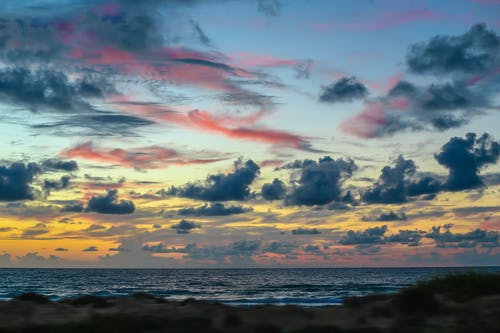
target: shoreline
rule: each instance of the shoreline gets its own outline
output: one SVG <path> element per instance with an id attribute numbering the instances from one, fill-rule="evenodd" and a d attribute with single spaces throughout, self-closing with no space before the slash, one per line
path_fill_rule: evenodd
<path id="1" fill-rule="evenodd" d="M 295 305 L 273 305 L 235 306 L 204 300 L 187 299 L 182 301 L 171 301 L 141 293 L 123 297 L 102 297 L 90 295 L 65 299 L 55 302 L 42 295 L 31 293 L 21 295 L 9 301 L 0 301 L 0 332 L 121 332 L 177 332 L 181 333 L 202 332 L 214 333 L 237 332 L 285 333 L 368 332 L 497 332 L 500 325 L 500 273 L 468 273 L 450 275 L 420 282 L 397 293 L 345 298 L 342 304 L 317 307 L 307 307 Z"/>

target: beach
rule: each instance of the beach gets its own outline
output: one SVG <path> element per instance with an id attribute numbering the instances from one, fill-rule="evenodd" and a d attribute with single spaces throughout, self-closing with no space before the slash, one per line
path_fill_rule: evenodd
<path id="1" fill-rule="evenodd" d="M 11 300 L 0 302 L 0 332 L 210 332 L 292 332 L 296 333 L 337 332 L 497 332 L 500 327 L 500 301 L 499 274 L 470 273 L 433 279 L 402 290 L 397 293 L 345 298 L 340 306 L 306 307 L 294 305 L 280 305 L 234 306 L 208 301 L 189 299 L 182 301 L 172 301 L 140 293 L 124 297 L 83 296 L 53 301 L 39 294 L 30 293 L 21 295 Z"/>

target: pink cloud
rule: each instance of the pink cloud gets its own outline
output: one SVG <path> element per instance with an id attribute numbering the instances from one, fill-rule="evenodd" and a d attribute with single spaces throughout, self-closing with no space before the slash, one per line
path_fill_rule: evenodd
<path id="1" fill-rule="evenodd" d="M 174 165 L 206 164 L 227 159 L 219 157 L 195 158 L 188 157 L 181 153 L 173 149 L 164 148 L 155 146 L 130 149 L 126 150 L 117 148 L 111 149 L 98 148 L 90 141 L 65 150 L 60 153 L 61 156 L 67 158 L 77 158 L 102 163 L 120 165 L 126 167 L 142 169 L 152 169 L 163 168 Z M 199 155 L 207 155 L 206 151 L 204 154 L 199 153 Z"/>
<path id="2" fill-rule="evenodd" d="M 260 142 L 298 149 L 306 150 L 310 150 L 310 145 L 305 138 L 285 131 L 262 128 L 255 127 L 255 123 L 271 111 L 262 109 L 255 113 L 245 116 L 235 116 L 228 114 L 224 114 L 214 115 L 207 111 L 199 110 L 191 110 L 187 112 L 178 112 L 164 107 L 160 105 L 156 105 L 132 103 L 127 103 L 127 98 L 121 97 L 115 99 L 116 104 L 116 108 L 124 112 L 136 114 L 155 120 L 182 127 L 196 130 L 208 133 L 219 134 L 229 138 Z"/>
<path id="3" fill-rule="evenodd" d="M 499 75 L 500 73 L 500 67 L 498 67 L 486 73 L 480 75 L 474 76 L 468 79 L 466 83 L 467 86 L 472 86 L 477 84 L 483 80 L 493 76 Z"/>
<path id="4" fill-rule="evenodd" d="M 377 135 L 378 129 L 387 123 L 387 118 L 384 111 L 384 106 L 381 102 L 375 101 L 377 102 L 369 102 L 366 107 L 362 112 L 355 116 L 344 121 L 340 126 L 342 131 L 349 134 L 363 138 L 371 138 Z"/>
<path id="5" fill-rule="evenodd" d="M 397 74 L 390 76 L 382 82 L 369 81 L 365 81 L 367 85 L 371 88 L 380 92 L 381 93 L 385 94 L 393 88 L 399 82 L 404 78 L 404 74 L 400 73 L 397 73 Z"/>
<path id="6" fill-rule="evenodd" d="M 229 55 L 231 62 L 239 66 L 246 67 L 285 67 L 294 66 L 298 65 L 301 61 L 274 57 L 267 55 L 258 54 L 243 52 L 237 52 Z"/>

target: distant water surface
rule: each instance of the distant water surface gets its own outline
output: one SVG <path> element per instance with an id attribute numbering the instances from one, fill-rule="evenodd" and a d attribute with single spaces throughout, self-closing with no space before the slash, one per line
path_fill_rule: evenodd
<path id="1" fill-rule="evenodd" d="M 211 300 L 236 305 L 251 305 L 267 303 L 280 304 L 296 304 L 310 306 L 319 306 L 340 304 L 343 298 L 350 296 L 359 296 L 377 293 L 392 293 L 419 280 L 458 271 L 489 271 L 500 272 L 500 267 L 490 267 L 472 268 L 383 268 L 335 269 L 150 269 L 0 269 L 0 300 L 7 300 L 25 292 L 34 292 L 43 294 L 54 300 L 86 294 L 105 296 L 126 296 L 134 293 L 143 292 L 167 299 L 182 300 L 190 297 L 198 299 Z"/>

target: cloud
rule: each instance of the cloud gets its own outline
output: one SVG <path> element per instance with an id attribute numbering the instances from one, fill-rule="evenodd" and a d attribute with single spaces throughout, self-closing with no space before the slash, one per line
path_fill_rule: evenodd
<path id="1" fill-rule="evenodd" d="M 394 167 L 386 166 L 381 170 L 381 174 L 375 184 L 361 195 L 362 200 L 369 203 L 379 203 L 394 204 L 406 202 L 408 196 L 412 195 L 429 194 L 437 193 L 441 187 L 436 179 L 429 176 L 420 177 L 416 172 L 417 168 L 413 160 L 407 160 L 401 155 L 396 159 Z"/>
<path id="2" fill-rule="evenodd" d="M 76 161 L 70 160 L 72 161 L 67 161 L 56 159 L 47 159 L 41 163 L 41 167 L 42 166 L 44 170 L 53 171 L 65 171 L 70 172 L 77 171 L 78 169 L 78 165 Z"/>
<path id="3" fill-rule="evenodd" d="M 286 194 L 286 187 L 284 183 L 285 182 L 283 182 L 277 178 L 275 178 L 272 183 L 265 183 L 262 187 L 261 191 L 262 197 L 266 200 L 279 200 L 284 198 Z"/>
<path id="4" fill-rule="evenodd" d="M 79 111 L 89 111 L 93 109 L 89 103 L 82 97 L 102 97 L 109 88 L 104 86 L 105 80 L 100 81 L 100 83 L 92 82 L 88 79 L 81 79 L 74 81 L 70 81 L 65 73 L 55 70 L 45 69 L 31 70 L 21 67 L 11 67 L 0 70 L 0 95 L 3 100 L 26 107 L 32 111 L 38 111 L 45 109 L 65 113 Z"/>
<path id="5" fill-rule="evenodd" d="M 354 77 L 342 77 L 337 81 L 327 86 L 322 87 L 319 99 L 322 102 L 329 103 L 346 102 L 350 102 L 354 100 L 361 99 L 368 95 L 368 91 L 366 87 Z"/>
<path id="6" fill-rule="evenodd" d="M 397 234 L 390 235 L 385 238 L 386 241 L 390 243 L 396 243 L 405 244 L 409 246 L 417 246 L 421 245 L 421 239 L 425 236 L 425 232 L 424 231 L 416 230 L 399 230 Z"/>
<path id="7" fill-rule="evenodd" d="M 124 200 L 118 200 L 118 190 L 108 190 L 106 195 L 101 196 L 93 197 L 89 199 L 86 211 L 99 213 L 104 214 L 132 214 L 135 210 L 135 206 L 132 201 Z"/>
<path id="8" fill-rule="evenodd" d="M 95 252 L 99 251 L 97 247 L 95 246 L 90 246 L 82 250 L 82 252 Z"/>
<path id="9" fill-rule="evenodd" d="M 84 208 L 83 204 L 79 203 L 75 203 L 77 204 L 72 204 L 66 205 L 61 208 L 61 212 L 83 212 Z"/>
<path id="10" fill-rule="evenodd" d="M 96 113 L 90 114 L 85 114 L 71 115 L 62 120 L 51 122 L 33 124 L 30 127 L 35 130 L 42 131 L 49 131 L 52 135 L 63 136 L 73 136 L 77 135 L 82 136 L 138 136 L 136 132 L 139 128 L 155 124 L 155 122 L 147 119 L 134 116 L 116 114 L 109 112 L 97 111 Z"/>
<path id="11" fill-rule="evenodd" d="M 50 193 L 51 190 L 60 190 L 68 188 L 70 184 L 69 185 L 71 177 L 67 176 L 63 176 L 58 180 L 51 180 L 45 179 L 43 183 L 43 189 L 46 193 Z"/>
<path id="12" fill-rule="evenodd" d="M 404 212 L 398 213 L 395 212 L 391 210 L 391 211 L 379 213 L 377 212 L 373 213 L 369 216 L 364 216 L 362 217 L 362 221 L 379 221 L 383 222 L 394 221 L 404 221 L 408 218 Z"/>
<path id="13" fill-rule="evenodd" d="M 279 254 L 284 255 L 292 253 L 299 247 L 297 244 L 288 242 L 281 242 L 275 241 L 267 244 L 262 248 L 262 253 L 268 253 Z"/>
<path id="14" fill-rule="evenodd" d="M 479 228 L 469 232 L 463 233 L 454 233 L 450 231 L 453 225 L 449 224 L 442 226 L 433 226 L 431 230 L 424 236 L 432 239 L 436 242 L 436 246 L 442 248 L 447 247 L 470 248 L 480 245 L 487 248 L 500 247 L 500 234 L 496 231 L 490 231 L 479 229 Z"/>
<path id="15" fill-rule="evenodd" d="M 165 148 L 154 146 L 138 148 L 124 149 L 117 148 L 111 149 L 98 148 L 90 141 L 89 141 L 63 151 L 59 154 L 64 157 L 78 158 L 103 163 L 113 164 L 140 169 L 148 169 L 165 168 L 169 166 L 176 165 L 203 164 L 212 163 L 227 159 L 219 154 L 208 152 L 199 152 L 195 154 L 199 158 L 192 158 L 174 149 Z"/>
<path id="16" fill-rule="evenodd" d="M 342 201 L 343 197 L 343 192 L 342 185 L 344 180 L 350 177 L 357 168 L 356 164 L 351 160 L 339 159 L 335 160 L 328 156 L 318 159 L 318 162 L 313 161 L 302 164 L 298 185 L 293 188 L 286 199 L 286 203 L 292 205 L 320 205 L 329 203 L 333 201 Z"/>
<path id="17" fill-rule="evenodd" d="M 500 50 L 500 40 L 494 31 L 490 30 L 483 24 L 476 24 L 470 28 L 470 30 L 459 36 L 445 36 L 439 35 L 432 38 L 429 42 L 416 44 L 410 46 L 407 57 L 407 64 L 409 69 L 416 73 L 422 73 L 445 74 L 453 72 L 475 73 L 484 71 L 490 68 L 498 61 L 498 54 Z"/>
<path id="18" fill-rule="evenodd" d="M 478 176 L 481 169 L 490 164 L 494 164 L 498 161 L 500 154 L 500 143 L 496 142 L 487 132 L 479 137 L 474 133 L 467 133 L 465 138 L 453 137 L 442 147 L 440 152 L 434 155 L 437 161 L 449 170 L 448 178 L 444 186 L 447 190 L 454 191 L 481 187 L 484 181 Z"/>
<path id="19" fill-rule="evenodd" d="M 42 171 L 41 167 L 35 163 L 29 163 L 27 164 L 19 162 L 15 162 L 8 165 L 0 165 L 0 201 L 34 200 L 35 196 L 35 190 L 31 185 L 34 180 Z"/>
<path id="20" fill-rule="evenodd" d="M 176 230 L 178 234 L 186 234 L 190 233 L 193 229 L 196 229 L 201 228 L 201 224 L 186 220 L 182 219 L 179 223 L 171 226 L 171 229 L 175 229 Z"/>
<path id="21" fill-rule="evenodd" d="M 59 248 L 55 248 L 54 251 L 59 252 L 67 252 L 68 250 L 67 248 L 57 247 Z"/>
<path id="22" fill-rule="evenodd" d="M 349 230 L 344 237 L 339 240 L 339 243 L 345 245 L 371 244 L 384 243 L 384 236 L 387 230 L 387 226 L 385 224 L 384 226 L 371 228 L 365 229 L 367 230 L 357 231 Z"/>
<path id="23" fill-rule="evenodd" d="M 494 32 L 487 30 L 484 25 L 475 25 L 467 32 L 460 36 L 436 36 L 430 42 L 413 45 L 410 49 L 407 59 L 409 70 L 417 74 L 430 74 L 437 82 L 431 82 L 426 86 L 420 86 L 407 81 L 399 81 L 386 95 L 366 101 L 364 110 L 357 115 L 346 120 L 341 125 L 341 129 L 346 133 L 360 137 L 367 138 L 390 136 L 400 132 L 429 130 L 440 131 L 460 127 L 470 122 L 472 118 L 496 108 L 494 100 L 500 82 L 495 78 L 500 72 L 500 64 L 498 54 L 500 50 L 500 39 Z"/>
<path id="24" fill-rule="evenodd" d="M 246 213 L 252 211 L 252 207 L 246 207 L 234 205 L 229 206 L 225 206 L 221 203 L 211 203 L 209 204 L 205 203 L 204 205 L 197 207 L 192 207 L 179 209 L 179 215 L 207 216 L 225 216 L 229 215 Z"/>
<path id="25" fill-rule="evenodd" d="M 212 41 L 206 34 L 197 22 L 191 19 L 190 22 L 192 24 L 193 32 L 197 38 L 200 42 L 201 43 L 206 46 L 212 46 Z"/>
<path id="26" fill-rule="evenodd" d="M 279 14 L 280 10 L 281 10 L 282 4 L 280 0 L 257 0 L 257 7 L 258 11 L 270 16 L 275 16 Z"/>
<path id="27" fill-rule="evenodd" d="M 315 235 L 322 234 L 320 233 L 322 232 L 315 228 L 300 228 L 296 229 L 293 229 L 292 232 L 293 235 Z"/>
<path id="28" fill-rule="evenodd" d="M 42 223 L 38 223 L 38 224 L 24 230 L 23 229 L 22 237 L 25 238 L 33 238 L 37 236 L 49 233 L 49 229 L 48 229 L 46 224 Z"/>
<path id="29" fill-rule="evenodd" d="M 244 161 L 241 158 L 234 162 L 234 171 L 231 173 L 209 175 L 204 182 L 189 183 L 180 187 L 173 187 L 166 193 L 173 195 L 201 200 L 212 201 L 222 201 L 235 200 L 240 201 L 249 199 L 253 195 L 250 191 L 249 187 L 260 173 L 260 167 L 251 160 Z"/>

